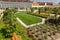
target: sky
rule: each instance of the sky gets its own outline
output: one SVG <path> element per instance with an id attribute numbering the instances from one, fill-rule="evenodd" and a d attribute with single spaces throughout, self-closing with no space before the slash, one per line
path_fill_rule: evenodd
<path id="1" fill-rule="evenodd" d="M 56 3 L 60 2 L 60 0 L 34 0 L 32 1 L 43 2 L 56 2 Z"/>

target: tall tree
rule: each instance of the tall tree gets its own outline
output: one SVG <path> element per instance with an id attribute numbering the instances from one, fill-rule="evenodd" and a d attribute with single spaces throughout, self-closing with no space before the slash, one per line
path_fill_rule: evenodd
<path id="1" fill-rule="evenodd" d="M 30 8 L 31 12 L 32 14 L 34 10 L 34 8 Z"/>
<path id="2" fill-rule="evenodd" d="M 38 12 L 40 15 L 41 11 L 41 8 L 38 8 Z"/>
<path id="3" fill-rule="evenodd" d="M 54 8 L 53 11 L 53 12 L 55 15 L 55 19 L 57 19 L 58 12 L 58 8 Z"/>
<path id="4" fill-rule="evenodd" d="M 15 9 L 7 9 L 3 12 L 4 14 L 3 18 L 4 28 L 1 29 L 3 30 L 1 30 L 3 35 L 5 38 L 10 37 L 11 37 L 13 32 L 15 32 L 16 28 L 16 24 L 14 22 L 15 19 L 13 18 L 14 14 L 16 11 Z"/>

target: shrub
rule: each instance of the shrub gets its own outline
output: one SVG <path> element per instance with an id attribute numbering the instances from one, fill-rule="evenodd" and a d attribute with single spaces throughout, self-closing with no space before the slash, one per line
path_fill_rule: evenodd
<path id="1" fill-rule="evenodd" d="M 43 14 L 33 13 L 29 13 L 32 15 L 33 15 L 40 17 L 47 18 L 51 15 L 49 14 Z"/>
<path id="2" fill-rule="evenodd" d="M 10 38 L 11 37 L 13 32 L 15 32 L 16 28 L 16 24 L 14 22 L 15 19 L 12 17 L 14 17 L 14 13 L 17 11 L 13 11 L 16 9 L 7 9 L 3 12 L 4 14 L 3 18 L 4 28 L 1 29 L 2 33 L 5 38 L 9 38 L 8 37 Z"/>

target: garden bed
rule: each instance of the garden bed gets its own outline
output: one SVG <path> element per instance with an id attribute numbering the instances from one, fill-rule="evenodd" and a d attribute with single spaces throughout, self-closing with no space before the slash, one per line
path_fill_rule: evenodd
<path id="1" fill-rule="evenodd" d="M 27 14 L 33 15 L 38 17 L 47 18 L 51 15 L 49 14 L 45 13 L 47 14 L 43 13 L 39 13 L 41 14 L 35 13 L 29 13 Z"/>

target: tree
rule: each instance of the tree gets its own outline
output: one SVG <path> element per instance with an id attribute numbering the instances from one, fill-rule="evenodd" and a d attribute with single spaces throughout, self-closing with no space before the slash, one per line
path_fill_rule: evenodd
<path id="1" fill-rule="evenodd" d="M 38 8 L 38 12 L 40 15 L 41 9 L 41 8 Z"/>
<path id="2" fill-rule="evenodd" d="M 51 8 L 47 7 L 44 7 L 45 14 L 46 13 L 51 13 Z"/>
<path id="3" fill-rule="evenodd" d="M 58 12 L 58 8 L 54 8 L 53 11 L 53 12 L 55 15 L 55 19 L 57 19 Z"/>
<path id="4" fill-rule="evenodd" d="M 15 9 L 8 9 L 8 8 L 2 13 L 4 13 L 3 18 L 4 28 L 1 29 L 2 33 L 5 38 L 9 37 L 10 38 L 11 37 L 13 32 L 15 32 L 16 28 L 16 24 L 14 22 L 15 19 L 13 18 L 14 16 L 14 12 L 15 14 L 17 10 Z"/>
<path id="5" fill-rule="evenodd" d="M 31 9 L 31 13 L 33 13 L 34 9 L 33 8 L 29 8 Z"/>
<path id="6" fill-rule="evenodd" d="M 60 26 L 60 16 L 57 21 Z"/>

